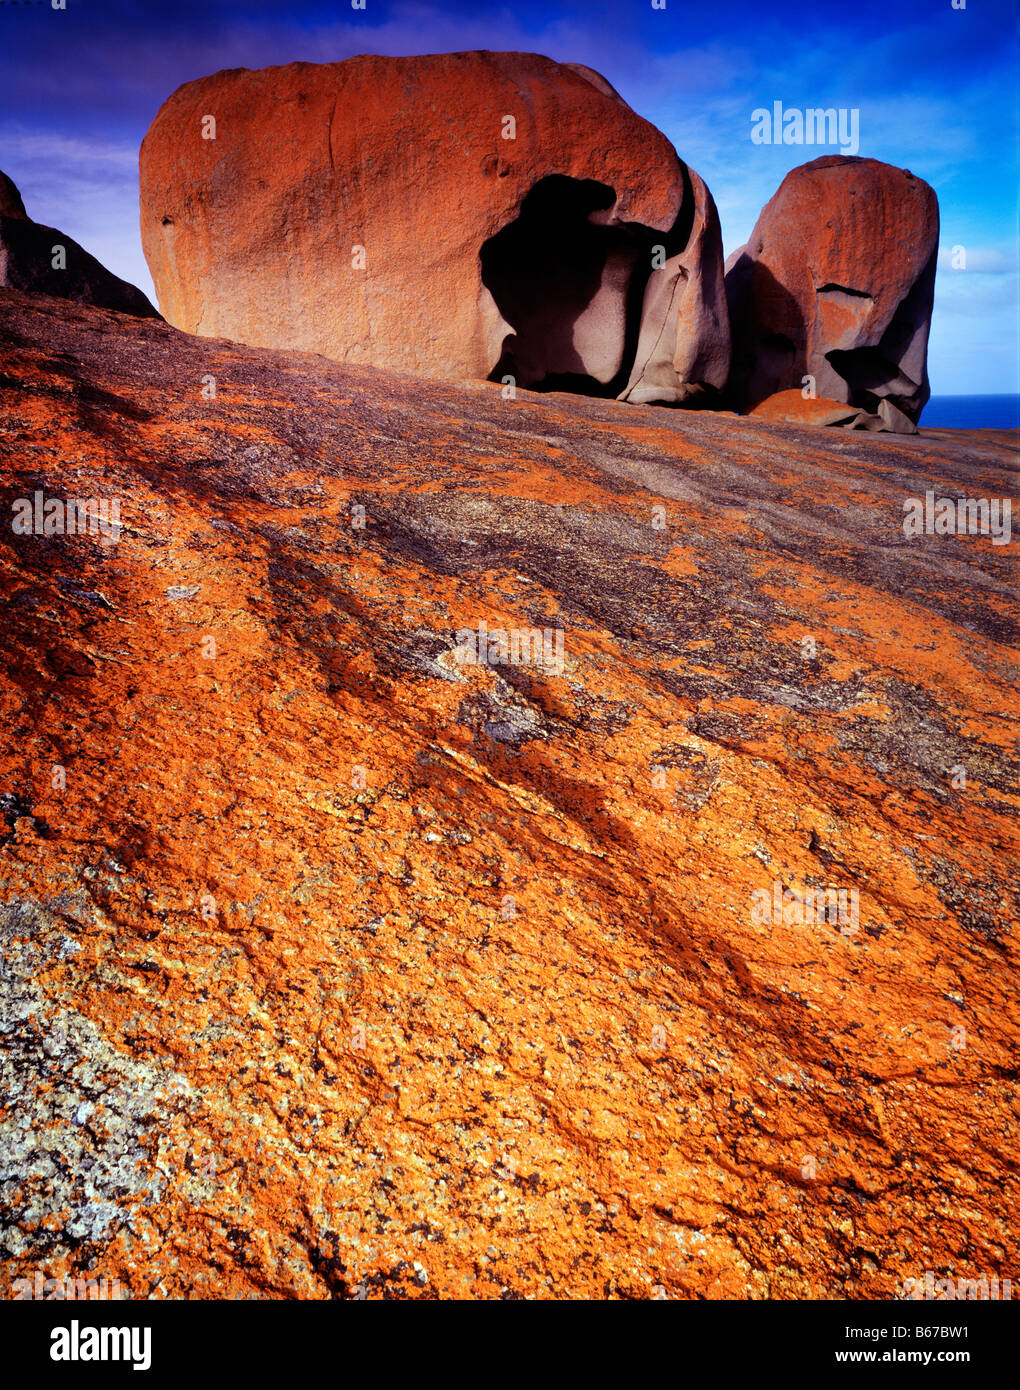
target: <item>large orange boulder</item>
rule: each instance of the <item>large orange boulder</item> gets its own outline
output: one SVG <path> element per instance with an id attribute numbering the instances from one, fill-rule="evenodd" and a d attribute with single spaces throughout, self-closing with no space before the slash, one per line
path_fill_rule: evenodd
<path id="1" fill-rule="evenodd" d="M 709 191 L 661 133 L 636 114 L 597 72 L 526 53 L 475 52 L 400 58 L 363 56 L 328 65 L 297 63 L 257 71 L 231 70 L 184 85 L 164 103 L 145 138 L 140 157 L 142 241 L 165 316 L 180 329 L 264 346 L 315 351 L 336 358 L 437 378 L 512 378 L 519 386 L 678 402 L 724 386 L 729 368 L 729 336 L 718 217 Z"/>
<path id="2" fill-rule="evenodd" d="M 66 234 L 29 218 L 19 191 L 8 175 L 0 171 L 0 286 L 58 297 L 143 317 L 158 317 L 155 309 L 140 290 L 116 276 Z"/>
<path id="3" fill-rule="evenodd" d="M 761 213 L 748 242 L 727 260 L 726 282 L 734 343 L 729 395 L 737 409 L 748 410 L 775 393 L 803 386 L 805 375 L 812 375 L 817 396 L 856 405 L 871 413 L 891 417 L 916 421 L 929 395 L 926 360 L 933 296 L 939 225 L 937 197 L 929 185 L 906 171 L 869 159 L 827 155 L 791 171 Z"/>

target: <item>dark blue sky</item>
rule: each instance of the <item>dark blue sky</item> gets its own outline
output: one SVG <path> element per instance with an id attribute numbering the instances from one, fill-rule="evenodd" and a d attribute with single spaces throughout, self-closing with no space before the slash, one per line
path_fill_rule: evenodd
<path id="1" fill-rule="evenodd" d="M 727 252 L 745 241 L 759 211 L 789 168 L 827 151 L 818 147 L 752 144 L 751 111 L 781 100 L 786 107 L 846 107 L 860 110 L 860 153 L 910 168 L 936 187 L 942 212 L 942 248 L 929 367 L 935 394 L 1018 390 L 1017 194 L 1018 42 L 1015 0 L 969 0 L 957 11 L 949 0 L 846 0 L 842 3 L 794 3 L 790 0 L 666 0 L 666 10 L 652 10 L 651 0 L 523 0 L 516 4 L 368 0 L 362 13 L 343 0 L 327 4 L 277 0 L 135 0 L 66 0 L 67 9 L 0 3 L 0 165 L 21 188 L 30 216 L 66 230 L 119 274 L 151 293 L 137 232 L 137 150 L 159 104 L 181 83 L 226 67 L 257 67 L 296 60 L 333 61 L 361 52 L 400 54 L 482 48 L 534 50 L 559 60 L 584 62 L 603 72 L 635 109 L 661 128 L 710 185 L 720 210 Z M 967 270 L 951 269 L 953 246 L 966 247 Z"/>

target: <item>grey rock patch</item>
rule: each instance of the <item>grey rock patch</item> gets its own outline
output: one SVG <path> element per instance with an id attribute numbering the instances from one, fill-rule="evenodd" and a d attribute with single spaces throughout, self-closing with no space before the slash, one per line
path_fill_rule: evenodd
<path id="1" fill-rule="evenodd" d="M 49 968 L 79 951 L 60 917 L 41 904 L 16 898 L 0 906 L 0 1095 L 4 1112 L 0 1124 L 0 1259 L 34 1254 L 41 1260 L 64 1256 L 81 1245 L 103 1246 L 125 1225 L 133 1229 L 135 1212 L 160 1202 L 166 1183 L 156 1170 L 160 1135 L 172 1114 L 188 1103 L 188 1082 L 168 1064 L 151 1058 L 141 1062 L 116 1050 L 93 1021 L 48 995 L 39 980 Z"/>

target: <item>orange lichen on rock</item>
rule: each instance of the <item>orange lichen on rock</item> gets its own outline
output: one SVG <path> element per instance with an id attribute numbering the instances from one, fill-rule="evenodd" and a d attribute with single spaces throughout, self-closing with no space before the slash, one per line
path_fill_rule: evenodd
<path id="1" fill-rule="evenodd" d="M 4 517 L 0 788 L 0 1143 L 0 1261 L 5 1292 L 20 1277 L 103 1271 L 136 1297 L 889 1298 L 930 1269 L 963 1277 L 1016 1271 L 1017 804 L 1015 547 L 966 536 L 903 535 L 903 501 L 926 487 L 1009 495 L 1008 446 L 967 436 L 812 436 L 766 421 L 443 384 L 190 337 L 161 323 L 6 290 L 1 295 L 4 498 L 120 501 L 118 535 L 17 532 Z M 524 661 L 468 660 L 481 630 Z M 840 917 L 810 915 L 827 889 L 849 907 Z"/>
<path id="2" fill-rule="evenodd" d="M 810 397 L 805 398 L 801 390 L 787 389 L 768 396 L 747 413 L 752 417 L 781 423 L 826 426 L 835 425 L 850 426 L 864 414 L 858 407 L 827 398 Z"/>

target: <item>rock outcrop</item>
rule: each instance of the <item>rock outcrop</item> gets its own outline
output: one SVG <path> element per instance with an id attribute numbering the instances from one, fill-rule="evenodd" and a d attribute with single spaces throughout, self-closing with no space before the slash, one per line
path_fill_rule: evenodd
<path id="1" fill-rule="evenodd" d="M 801 390 L 788 389 L 767 397 L 747 413 L 755 418 L 790 424 L 816 426 L 832 426 L 898 433 L 917 433 L 917 427 L 887 399 L 880 400 L 877 413 L 871 413 L 860 407 L 826 398 L 805 398 Z"/>
<path id="2" fill-rule="evenodd" d="M 0 171 L 0 286 L 46 294 L 78 302 L 109 308 L 141 317 L 158 317 L 157 312 L 142 292 L 113 274 L 71 238 L 56 229 L 35 222 L 28 217 L 19 191 L 10 177 Z"/>
<path id="3" fill-rule="evenodd" d="M 0 216 L 27 219 L 27 214 L 21 194 L 11 178 L 0 170 Z"/>
<path id="4" fill-rule="evenodd" d="M 474 52 L 399 58 L 364 56 L 329 65 L 298 63 L 256 71 L 229 70 L 182 86 L 163 104 L 143 142 L 140 160 L 143 245 L 164 314 L 177 327 L 259 346 L 311 350 L 339 359 L 441 379 L 511 378 L 520 386 L 674 402 L 708 398 L 727 381 L 729 338 L 718 216 L 709 191 L 661 133 L 631 110 L 603 77 L 589 69 L 525 53 Z"/>
<path id="5" fill-rule="evenodd" d="M 748 410 L 775 393 L 802 386 L 805 375 L 812 376 L 817 396 L 853 404 L 881 420 L 882 428 L 904 429 L 899 414 L 916 423 L 929 395 L 926 360 L 934 287 L 939 221 L 936 195 L 929 185 L 906 171 L 869 159 L 827 155 L 790 171 L 760 215 L 748 243 L 727 260 L 726 277 L 733 346 L 728 398 L 737 409 Z"/>
<path id="6" fill-rule="evenodd" d="M 765 421 L 559 395 L 503 400 L 498 384 L 453 385 L 183 335 L 161 322 L 0 290 L 2 536 L 0 638 L 0 1293 L 20 1278 L 102 1272 L 133 1298 L 895 1298 L 926 1272 L 1016 1277 L 1016 1126 L 1017 782 L 1011 675 L 1019 664 L 1015 542 L 903 532 L 904 501 L 937 493 L 1010 495 L 1015 436 L 812 434 Z M 12 531 L 10 502 L 36 496 L 121 501 L 121 537 Z M 492 639 L 539 631 L 527 660 L 478 665 L 459 658 L 483 621 Z M 806 903 L 827 885 L 859 899 L 842 921 L 805 918 Z"/>

